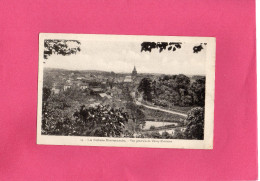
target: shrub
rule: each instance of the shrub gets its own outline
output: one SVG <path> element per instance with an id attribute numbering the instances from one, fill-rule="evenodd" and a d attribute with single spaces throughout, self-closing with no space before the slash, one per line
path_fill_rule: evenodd
<path id="1" fill-rule="evenodd" d="M 186 123 L 186 129 L 184 133 L 187 138 L 190 139 L 196 139 L 203 140 L 204 138 L 204 109 L 200 107 L 199 107 L 191 109 L 188 113 L 188 115 L 185 121 Z"/>
<path id="2" fill-rule="evenodd" d="M 155 130 L 155 126 L 151 125 L 153 126 L 150 126 L 150 130 Z"/>
<path id="3" fill-rule="evenodd" d="M 169 133 L 165 131 L 165 132 L 162 133 L 162 138 L 165 139 L 171 139 L 172 137 Z"/>
<path id="4" fill-rule="evenodd" d="M 159 132 L 155 131 L 151 133 L 151 137 L 154 138 L 162 138 L 162 137 Z"/>
<path id="5" fill-rule="evenodd" d="M 185 135 L 184 134 L 181 130 L 180 128 L 176 128 L 174 131 L 173 139 L 186 139 Z"/>

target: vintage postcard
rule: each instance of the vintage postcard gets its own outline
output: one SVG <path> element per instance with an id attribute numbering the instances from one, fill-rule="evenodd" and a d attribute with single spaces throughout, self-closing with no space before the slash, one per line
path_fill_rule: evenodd
<path id="1" fill-rule="evenodd" d="M 103 146 L 132 147 L 173 148 L 204 149 L 213 149 L 214 101 L 215 67 L 215 57 L 216 41 L 214 37 L 193 37 L 159 36 L 109 35 L 70 34 L 60 34 L 40 33 L 39 38 L 39 66 L 38 89 L 37 138 L 37 144 Z"/>

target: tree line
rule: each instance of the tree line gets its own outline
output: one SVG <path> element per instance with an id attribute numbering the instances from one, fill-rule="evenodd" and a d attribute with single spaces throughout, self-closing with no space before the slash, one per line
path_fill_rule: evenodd
<path id="1" fill-rule="evenodd" d="M 181 107 L 190 106 L 199 106 L 203 107 L 205 103 L 205 85 L 206 77 L 202 76 L 195 78 L 195 82 L 190 80 L 192 79 L 182 74 L 178 75 L 165 75 L 153 80 L 147 77 L 142 79 L 138 87 L 138 92 L 143 94 L 143 99 L 147 101 L 151 102 L 157 105 L 165 107 L 176 106 L 183 106 Z"/>

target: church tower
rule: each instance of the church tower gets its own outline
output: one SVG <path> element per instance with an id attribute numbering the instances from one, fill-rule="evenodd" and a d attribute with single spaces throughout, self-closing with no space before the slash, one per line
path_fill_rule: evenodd
<path id="1" fill-rule="evenodd" d="M 137 76 L 137 73 L 135 65 L 134 68 L 132 72 L 132 76 L 134 77 Z"/>

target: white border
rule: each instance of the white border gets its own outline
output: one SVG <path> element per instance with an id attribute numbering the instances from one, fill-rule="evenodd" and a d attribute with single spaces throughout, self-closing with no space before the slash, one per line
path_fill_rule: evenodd
<path id="1" fill-rule="evenodd" d="M 213 37 L 192 37 L 170 36 L 152 36 L 118 35 L 106 35 L 84 34 L 62 34 L 40 33 L 39 38 L 39 61 L 38 84 L 38 99 L 37 122 L 37 144 L 58 145 L 70 145 L 105 146 L 128 147 L 142 147 L 165 148 L 176 148 L 199 149 L 213 149 L 214 103 L 215 77 L 215 61 L 216 39 Z M 120 138 L 94 137 L 68 136 L 57 136 L 41 135 L 41 127 L 42 105 L 43 70 L 43 61 L 44 39 L 66 39 L 81 40 L 83 39 L 89 41 L 132 41 L 130 42 L 139 41 L 168 41 L 198 43 L 207 43 L 206 66 L 206 89 L 205 112 L 204 140 L 186 140 L 176 139 L 172 140 L 166 139 Z"/>

